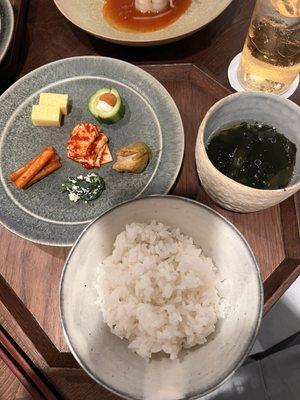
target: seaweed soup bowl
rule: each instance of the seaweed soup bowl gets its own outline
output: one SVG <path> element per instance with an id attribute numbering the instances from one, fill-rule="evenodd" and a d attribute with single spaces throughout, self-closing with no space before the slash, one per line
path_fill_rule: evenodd
<path id="1" fill-rule="evenodd" d="M 300 188 L 300 136 L 299 132 L 300 122 L 300 107 L 291 101 L 276 95 L 257 92 L 245 92 L 243 93 L 236 93 L 228 96 L 216 103 L 207 113 L 200 126 L 197 139 L 195 152 L 196 158 L 197 171 L 202 185 L 205 190 L 214 201 L 226 209 L 239 212 L 253 212 L 265 209 L 281 202 L 297 192 Z M 206 151 L 206 146 L 212 134 L 221 127 L 242 121 L 257 121 L 273 126 L 295 144 L 297 148 L 295 169 L 293 176 L 288 186 L 282 189 L 270 190 L 256 189 L 241 184 L 222 174 L 210 161 Z"/>

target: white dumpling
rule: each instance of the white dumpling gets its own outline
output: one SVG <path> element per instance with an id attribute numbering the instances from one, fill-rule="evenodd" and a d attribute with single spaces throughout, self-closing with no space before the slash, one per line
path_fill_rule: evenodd
<path id="1" fill-rule="evenodd" d="M 142 12 L 143 13 L 150 12 L 157 13 L 161 12 L 166 9 L 169 4 L 172 8 L 173 6 L 173 0 L 135 0 L 135 8 Z"/>

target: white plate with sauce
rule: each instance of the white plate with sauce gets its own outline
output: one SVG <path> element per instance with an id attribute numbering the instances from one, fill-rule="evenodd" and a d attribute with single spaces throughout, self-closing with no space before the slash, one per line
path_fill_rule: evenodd
<path id="1" fill-rule="evenodd" d="M 105 40 L 119 44 L 135 46 L 148 46 L 164 44 L 178 40 L 187 36 L 202 28 L 213 20 L 226 9 L 233 0 L 210 0 L 209 2 L 205 0 L 174 0 L 175 7 L 171 10 L 167 10 L 159 15 L 154 17 L 159 23 L 159 30 L 149 31 L 132 31 L 132 28 L 117 28 L 108 22 L 104 15 L 114 19 L 116 14 L 112 11 L 116 9 L 116 3 L 120 7 L 125 4 L 129 8 L 129 12 L 132 17 L 138 17 L 143 19 L 143 26 L 150 24 L 153 30 L 153 16 L 150 21 L 148 16 L 141 13 L 138 15 L 132 12 L 132 5 L 135 1 L 129 0 L 54 0 L 56 5 L 64 16 L 74 24 L 93 35 Z M 169 21 L 174 20 L 169 25 L 162 27 L 163 21 Z"/>

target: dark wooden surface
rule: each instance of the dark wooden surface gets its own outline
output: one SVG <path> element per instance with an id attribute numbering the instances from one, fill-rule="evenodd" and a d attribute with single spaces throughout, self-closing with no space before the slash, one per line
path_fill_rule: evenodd
<path id="1" fill-rule="evenodd" d="M 160 80 L 174 97 L 183 118 L 186 136 L 186 153 L 183 169 L 173 190 L 176 194 L 185 195 L 211 205 L 232 221 L 244 234 L 253 248 L 261 268 L 265 289 L 267 310 L 299 274 L 300 247 L 299 228 L 299 197 L 289 199 L 280 205 L 259 213 L 244 215 L 221 210 L 215 206 L 200 188 L 194 165 L 194 146 L 198 126 L 207 109 L 220 98 L 228 94 L 227 67 L 231 58 L 241 50 L 254 1 L 235 1 L 218 19 L 198 33 L 177 43 L 155 48 L 130 48 L 106 43 L 87 34 L 67 21 L 59 12 L 51 0 L 30 0 L 29 5 L 27 24 L 22 42 L 19 70 L 15 79 L 46 63 L 62 58 L 80 55 L 101 55 L 119 58 L 139 64 L 162 64 L 158 67 L 149 65 L 146 69 Z M 116 399 L 116 397 L 92 382 L 78 366 L 68 351 L 59 322 L 57 293 L 60 274 L 68 249 L 48 247 L 30 243 L 1 228 L 0 255 L 0 298 L 4 305 L 0 309 L 8 322 L 9 332 L 62 395 L 66 399 Z M 293 97 L 293 101 L 300 102 L 299 89 Z M 2 90 L 14 81 L 10 80 L 3 85 Z M 174 66 L 165 66 L 166 62 Z"/>
<path id="2" fill-rule="evenodd" d="M 10 0 L 13 7 L 15 20 L 13 36 L 11 44 L 7 54 L 4 59 L 0 66 L 0 85 L 6 85 L 8 80 L 12 79 L 19 70 L 19 58 L 21 49 L 23 45 L 24 32 L 26 21 L 26 16 L 27 10 L 28 0 Z"/>
<path id="3" fill-rule="evenodd" d="M 22 384 L 28 392 L 35 399 L 43 400 L 45 397 L 49 400 L 59 400 L 54 391 L 48 387 L 43 378 L 40 377 L 40 373 L 28 358 L 21 348 L 17 344 L 15 340 L 11 337 L 3 326 L 0 326 L 0 357 Z"/>
<path id="4" fill-rule="evenodd" d="M 58 10 L 52 0 L 30 0 L 27 22 L 27 26 L 22 43 L 22 58 L 20 64 L 20 71 L 18 76 L 24 75 L 33 69 L 46 63 L 62 58 L 80 55 L 98 55 L 117 58 L 138 64 L 192 63 L 200 67 L 216 78 L 219 82 L 228 87 L 227 72 L 228 65 L 234 55 L 241 51 L 249 23 L 255 0 L 234 0 L 228 8 L 215 20 L 199 32 L 178 42 L 158 47 L 134 48 L 108 43 L 90 35 L 70 23 Z M 300 89 L 292 99 L 300 104 Z"/>
<path id="5" fill-rule="evenodd" d="M 236 225 L 245 236 L 253 249 L 261 269 L 262 276 L 266 289 L 266 307 L 270 307 L 280 294 L 284 288 L 288 287 L 299 272 L 300 255 L 299 240 L 299 227 L 297 222 L 295 198 L 289 199 L 280 206 L 273 207 L 261 212 L 252 214 L 239 214 L 223 210 L 211 201 L 199 185 L 194 163 L 194 149 L 199 122 L 212 104 L 229 93 L 227 89 L 197 67 L 190 64 L 178 65 L 149 66 L 143 67 L 163 83 L 172 95 L 182 115 L 186 136 L 186 145 L 183 166 L 172 193 L 196 199 L 209 205 L 224 215 Z M 31 343 L 27 348 L 27 353 L 66 399 L 80 399 L 88 385 L 90 392 L 88 399 L 93 399 L 96 393 L 104 398 L 116 398 L 91 382 L 89 378 L 82 372 L 67 349 L 60 324 L 58 306 L 58 294 L 59 280 L 64 260 L 68 252 L 68 248 L 59 248 L 37 245 L 17 237 L 1 227 L 2 238 L 0 245 L 0 254 L 4 255 L 0 263 L 0 299 L 10 314 L 10 318 L 15 320 Z M 76 386 L 76 395 L 72 392 Z M 60 382 L 64 378 L 64 385 Z M 190 109 L 197 110 L 191 113 Z M 283 221 L 289 222 L 286 226 Z"/>

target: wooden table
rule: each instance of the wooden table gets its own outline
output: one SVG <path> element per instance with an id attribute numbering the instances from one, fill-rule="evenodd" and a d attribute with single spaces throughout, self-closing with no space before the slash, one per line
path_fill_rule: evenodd
<path id="1" fill-rule="evenodd" d="M 225 211 L 216 206 L 201 189 L 196 176 L 193 155 L 198 123 L 213 102 L 231 93 L 227 79 L 227 67 L 232 57 L 241 50 L 254 1 L 234 1 L 219 18 L 198 33 L 177 43 L 155 48 L 129 48 L 107 43 L 88 35 L 68 22 L 59 12 L 51 0 L 30 0 L 26 28 L 22 44 L 18 75 L 15 80 L 41 65 L 62 58 L 80 55 L 101 55 L 123 59 L 140 65 L 160 80 L 172 94 L 182 114 L 186 135 L 186 155 L 180 176 L 171 192 L 187 196 L 209 204 L 231 220 L 245 235 L 255 252 L 261 268 L 265 291 L 265 310 L 270 307 L 299 274 L 300 254 L 299 221 L 300 200 L 299 195 L 287 200 L 279 206 L 257 213 L 246 216 Z M 1 323 L 14 340 L 25 352 L 20 357 L 34 364 L 32 371 L 26 370 L 32 385 L 40 386 L 34 375 L 41 374 L 35 368 L 42 372 L 47 381 L 58 392 L 51 398 L 78 399 L 114 399 L 118 398 L 94 383 L 78 366 L 67 348 L 60 326 L 58 312 L 58 284 L 64 260 L 68 252 L 67 248 L 48 247 L 34 244 L 17 237 L 1 227 L 0 255 L 0 274 Z M 198 119 L 189 118 L 188 107 L 195 107 L 199 115 Z M 300 103 L 300 90 L 291 97 L 295 102 Z"/>

